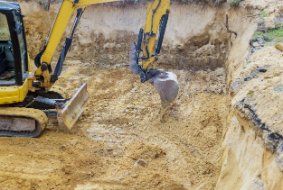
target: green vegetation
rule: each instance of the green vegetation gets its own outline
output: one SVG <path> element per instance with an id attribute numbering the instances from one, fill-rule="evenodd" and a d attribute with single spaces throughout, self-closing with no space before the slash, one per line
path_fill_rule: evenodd
<path id="1" fill-rule="evenodd" d="M 262 38 L 266 41 L 271 41 L 278 42 L 283 41 L 283 27 L 279 27 L 279 28 L 272 29 L 265 32 L 259 32 L 259 31 L 255 33 L 253 39 Z"/>
<path id="2" fill-rule="evenodd" d="M 250 90 L 249 92 L 248 90 L 247 96 L 252 97 L 254 95 L 254 91 Z"/>
<path id="3" fill-rule="evenodd" d="M 260 16 L 261 18 L 268 17 L 268 12 L 266 10 L 263 10 L 260 12 Z"/>
<path id="4" fill-rule="evenodd" d="M 242 0 L 227 0 L 227 2 L 231 5 L 229 6 L 235 7 L 239 6 L 240 2 L 244 1 Z"/>

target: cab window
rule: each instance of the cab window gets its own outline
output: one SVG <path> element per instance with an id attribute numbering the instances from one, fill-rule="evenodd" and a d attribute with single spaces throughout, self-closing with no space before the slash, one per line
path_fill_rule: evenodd
<path id="1" fill-rule="evenodd" d="M 4 13 L 0 13 L 0 85 L 6 85 L 14 84 L 15 82 L 15 73 L 14 58 L 13 49 L 10 32 L 7 17 Z"/>
<path id="2" fill-rule="evenodd" d="M 22 18 L 20 14 L 17 14 L 13 17 L 15 18 L 16 28 L 17 35 L 20 49 L 21 61 L 21 66 L 23 77 L 24 79 L 25 77 L 25 75 L 28 69 L 27 66 L 27 53 L 25 40 L 24 35 L 25 35 L 24 32 L 23 22 Z"/>
<path id="3" fill-rule="evenodd" d="M 9 27 L 6 15 L 2 13 L 0 13 L 0 41 L 9 41 L 11 39 L 10 34 Z"/>

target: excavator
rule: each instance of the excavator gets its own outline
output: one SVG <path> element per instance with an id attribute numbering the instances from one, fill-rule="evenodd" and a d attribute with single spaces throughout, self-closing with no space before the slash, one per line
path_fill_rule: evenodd
<path id="1" fill-rule="evenodd" d="M 64 62 L 71 46 L 75 32 L 83 13 L 88 6 L 121 1 L 122 0 L 63 0 L 58 13 L 48 37 L 43 47 L 34 60 L 35 69 L 32 69 L 32 63 L 28 55 L 24 24 L 20 6 L 17 2 L 0 1 L 0 136 L 13 137 L 39 137 L 42 133 L 47 124 L 50 117 L 56 117 L 59 125 L 70 130 L 82 114 L 84 106 L 88 99 L 87 85 L 83 84 L 74 94 L 71 98 L 66 98 L 58 92 L 52 90 L 52 86 L 59 78 L 63 68 Z M 154 63 L 158 60 L 158 56 L 160 52 L 168 19 L 170 7 L 170 0 L 154 0 L 148 4 L 145 27 L 140 29 L 137 42 L 132 45 L 130 56 L 130 68 L 134 74 L 139 75 L 142 83 L 148 81 L 155 87 L 161 98 L 161 102 L 165 105 L 171 102 L 176 98 L 179 88 L 177 79 L 174 73 L 153 68 Z M 51 64 L 57 48 L 64 37 L 69 24 L 73 20 L 73 24 L 67 36 L 63 45 L 57 62 L 53 69 Z"/>

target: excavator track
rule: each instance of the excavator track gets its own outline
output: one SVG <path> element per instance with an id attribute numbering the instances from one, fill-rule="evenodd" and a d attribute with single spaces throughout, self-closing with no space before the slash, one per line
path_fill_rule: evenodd
<path id="1" fill-rule="evenodd" d="M 0 107 L 0 136 L 11 137 L 39 137 L 46 126 L 48 122 L 48 118 L 47 117 L 43 111 L 31 108 L 11 107 Z"/>

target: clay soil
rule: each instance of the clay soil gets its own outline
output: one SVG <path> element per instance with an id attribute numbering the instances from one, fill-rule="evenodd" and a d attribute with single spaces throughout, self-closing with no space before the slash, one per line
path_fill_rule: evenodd
<path id="1" fill-rule="evenodd" d="M 225 128 L 226 103 L 225 92 L 225 78 L 224 69 L 218 69 L 214 71 L 199 71 L 193 74 L 188 71 L 180 70 L 173 71 L 179 76 L 181 89 L 180 94 L 175 104 L 168 111 L 161 110 L 159 98 L 153 87 L 149 84 L 143 84 L 124 67 L 98 67 L 93 64 L 73 60 L 68 62 L 66 69 L 57 86 L 69 94 L 83 82 L 87 82 L 90 95 L 84 114 L 73 131 L 67 132 L 58 129 L 57 124 L 50 124 L 44 134 L 39 138 L 35 139 L 13 138 L 2 138 L 0 145 L 0 189 L 198 189 L 213 189 L 220 171 L 222 134 Z"/>

